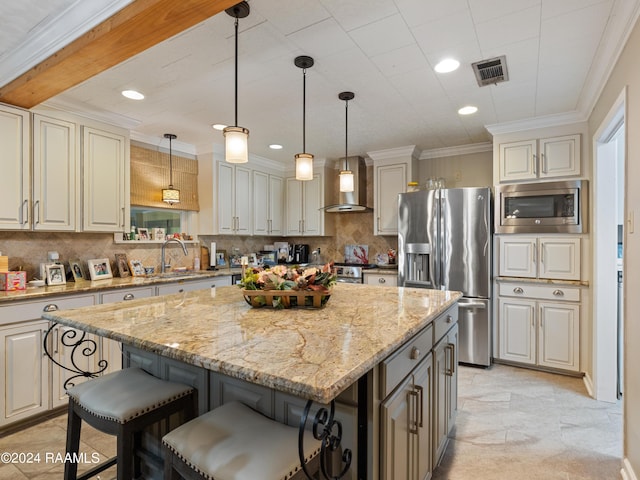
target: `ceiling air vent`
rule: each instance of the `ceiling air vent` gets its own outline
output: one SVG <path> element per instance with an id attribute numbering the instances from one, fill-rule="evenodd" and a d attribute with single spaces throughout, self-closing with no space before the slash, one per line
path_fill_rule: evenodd
<path id="1" fill-rule="evenodd" d="M 473 63 L 472 65 L 479 87 L 500 83 L 508 80 L 508 74 L 506 62 L 506 56 L 501 56 Z"/>

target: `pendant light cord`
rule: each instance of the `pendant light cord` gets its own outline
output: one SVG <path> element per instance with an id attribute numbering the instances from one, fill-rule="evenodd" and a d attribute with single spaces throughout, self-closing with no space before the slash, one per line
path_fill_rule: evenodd
<path id="1" fill-rule="evenodd" d="M 172 175 L 172 137 L 169 137 L 170 145 L 170 183 L 169 187 L 172 189 L 173 188 Z"/>
<path id="2" fill-rule="evenodd" d="M 237 16 L 235 19 L 235 126 L 238 127 L 238 35 L 239 21 Z"/>
<path id="3" fill-rule="evenodd" d="M 306 68 L 304 68 L 303 71 L 303 153 L 306 153 Z"/>
<path id="4" fill-rule="evenodd" d="M 348 100 L 346 100 L 345 103 L 345 171 L 348 170 L 348 116 Z"/>

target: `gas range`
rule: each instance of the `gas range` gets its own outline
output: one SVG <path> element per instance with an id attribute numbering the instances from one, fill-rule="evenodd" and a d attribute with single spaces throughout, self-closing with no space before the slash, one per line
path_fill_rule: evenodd
<path id="1" fill-rule="evenodd" d="M 336 268 L 337 282 L 346 283 L 364 283 L 363 271 L 367 269 L 373 268 L 376 266 L 372 264 L 335 263 L 334 266 Z"/>

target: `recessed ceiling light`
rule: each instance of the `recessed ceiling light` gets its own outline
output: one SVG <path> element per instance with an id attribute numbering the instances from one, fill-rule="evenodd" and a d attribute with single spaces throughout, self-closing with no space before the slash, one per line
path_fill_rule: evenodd
<path id="1" fill-rule="evenodd" d="M 220 124 L 213 124 L 212 127 L 213 129 L 221 131 L 225 129 L 227 126 L 228 125 Z"/>
<path id="2" fill-rule="evenodd" d="M 460 62 L 454 59 L 450 58 L 446 58 L 441 61 L 435 66 L 434 70 L 439 73 L 447 73 L 451 72 L 455 70 L 460 66 Z"/>
<path id="3" fill-rule="evenodd" d="M 269 148 L 276 150 L 279 150 L 283 148 L 283 146 L 279 144 L 271 144 L 270 143 Z"/>
<path id="4" fill-rule="evenodd" d="M 137 100 L 141 100 L 145 98 L 145 96 L 141 93 L 137 91 L 133 90 L 125 90 L 121 92 L 123 96 L 130 99 Z"/>
<path id="5" fill-rule="evenodd" d="M 458 112 L 461 115 L 468 115 L 476 113 L 478 110 L 478 108 L 474 106 L 466 106 L 459 109 Z"/>

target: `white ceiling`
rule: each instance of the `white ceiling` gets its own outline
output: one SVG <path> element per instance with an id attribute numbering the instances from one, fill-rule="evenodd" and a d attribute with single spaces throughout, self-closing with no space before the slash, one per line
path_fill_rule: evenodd
<path id="1" fill-rule="evenodd" d="M 313 56 L 316 65 L 307 70 L 306 129 L 306 150 L 317 157 L 332 159 L 345 156 L 344 102 L 338 99 L 340 91 L 351 90 L 356 96 L 349 104 L 349 155 L 411 145 L 423 152 L 491 141 L 486 125 L 586 119 L 598 94 L 638 14 L 640 0 L 250 0 L 251 14 L 240 21 L 239 54 L 239 124 L 250 130 L 250 153 L 278 161 L 293 163 L 294 154 L 302 151 L 302 71 L 292 63 L 297 55 Z M 222 13 L 53 98 L 49 103 L 115 121 L 132 128 L 132 137 L 164 145 L 163 133 L 177 133 L 176 145 L 199 154 L 212 151 L 213 144 L 222 144 L 222 134 L 210 128 L 213 123 L 233 124 L 234 19 Z M 129 0 L 47 0 L 0 0 L 4 19 L 8 20 L 0 31 L 0 79 L 2 84 L 22 72 L 20 62 L 37 63 L 36 51 L 55 50 L 75 32 L 81 33 Z M 470 63 L 505 54 L 510 78 L 507 83 L 478 88 Z M 462 67 L 451 74 L 436 74 L 432 67 L 447 55 L 459 59 Z M 143 92 L 147 97 L 140 103 L 123 98 L 119 92 L 127 87 Z M 460 117 L 457 108 L 471 104 L 480 108 L 476 115 Z M 269 150 L 270 143 L 284 144 L 283 151 Z"/>

